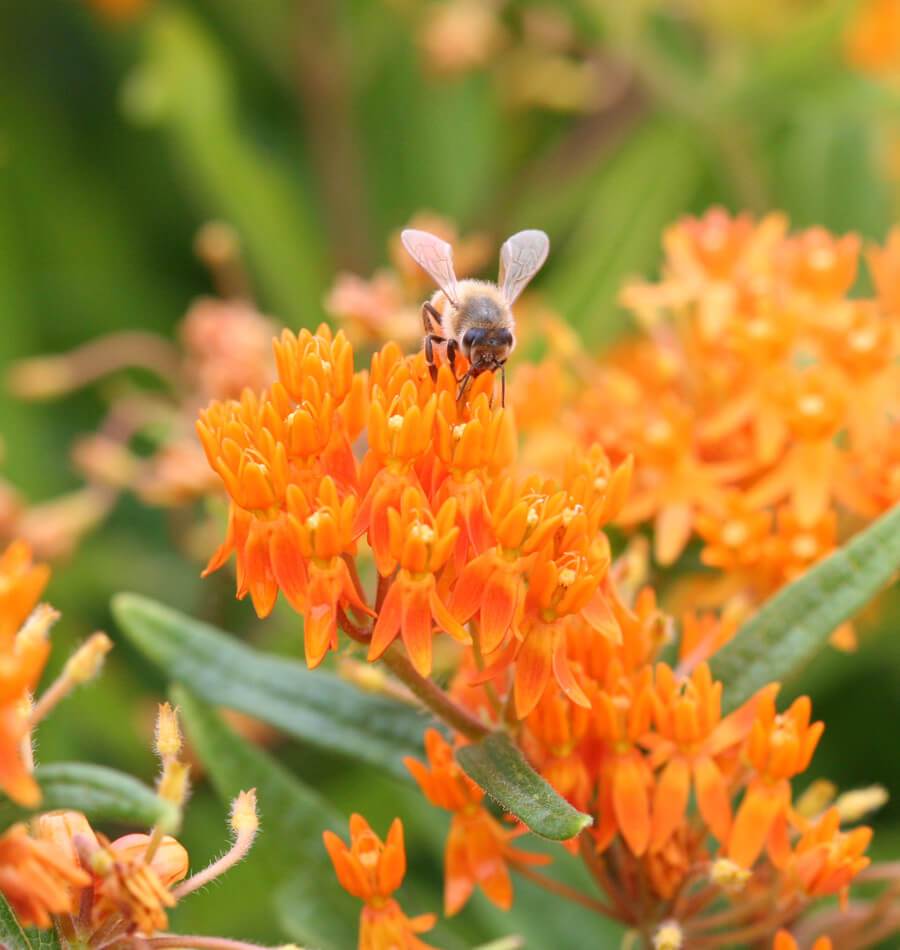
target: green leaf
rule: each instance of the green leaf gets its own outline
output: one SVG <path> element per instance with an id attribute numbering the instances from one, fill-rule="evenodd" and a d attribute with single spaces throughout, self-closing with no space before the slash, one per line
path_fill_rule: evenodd
<path id="1" fill-rule="evenodd" d="M 29 940 L 1 892 L 0 894 L 0 946 L 5 950 L 32 950 Z"/>
<path id="2" fill-rule="evenodd" d="M 739 706 L 766 684 L 789 677 L 812 658 L 836 627 L 851 617 L 888 583 L 900 566 L 900 506 L 897 506 L 854 537 L 848 543 L 770 599 L 711 660 L 712 675 L 724 683 L 723 708 L 729 712 Z"/>
<path id="3" fill-rule="evenodd" d="M 256 717 L 309 744 L 360 759 L 405 779 L 409 778 L 401 763 L 405 755 L 422 756 L 424 729 L 432 723 L 412 707 L 384 697 L 366 693 L 326 671 L 310 671 L 300 662 L 259 653 L 215 628 L 151 600 L 128 593 L 115 596 L 112 609 L 119 626 L 135 646 L 170 678 L 183 683 L 203 699 Z"/>
<path id="4" fill-rule="evenodd" d="M 198 753 L 223 804 L 229 803 L 241 790 L 256 787 L 261 831 L 247 862 L 246 873 L 265 879 L 272 906 L 269 910 L 280 914 L 295 940 L 327 950 L 355 946 L 359 904 L 344 893 L 338 885 L 320 835 L 326 827 L 346 836 L 346 821 L 330 804 L 260 749 L 244 741 L 226 727 L 217 713 L 182 687 L 172 689 L 172 700 L 178 704 L 187 734 Z M 290 879 L 289 901 L 281 886 Z"/>
<path id="5" fill-rule="evenodd" d="M 689 129 L 661 120 L 651 120 L 630 137 L 604 169 L 590 193 L 585 195 L 578 210 L 578 221 L 566 246 L 553 252 L 559 257 L 542 287 L 552 302 L 593 346 L 611 343 L 629 323 L 617 302 L 624 281 L 650 271 L 660 257 L 660 235 L 663 228 L 689 205 L 701 179 L 707 158 L 698 137 Z"/>
<path id="6" fill-rule="evenodd" d="M 166 831 L 175 831 L 179 822 L 179 813 L 171 804 L 161 801 L 152 789 L 130 776 L 105 767 L 79 763 L 55 763 L 37 767 L 36 776 L 44 795 L 37 811 L 43 812 L 59 809 L 71 809 L 80 811 L 93 821 L 108 821 L 148 828 L 160 821 Z M 3 797 L 0 801 L 0 828 L 34 814 Z"/>
<path id="7" fill-rule="evenodd" d="M 50 929 L 42 930 L 34 928 L 29 928 L 26 932 L 27 938 L 30 944 L 31 950 L 60 950 L 60 941 L 55 930 Z"/>
<path id="8" fill-rule="evenodd" d="M 460 748 L 456 756 L 468 775 L 505 810 L 515 815 L 536 834 L 552 840 L 566 840 L 575 836 L 582 830 L 592 824 L 592 817 L 580 812 L 563 799 L 551 786 L 528 765 L 520 751 L 505 733 L 494 733 L 479 742 Z"/>

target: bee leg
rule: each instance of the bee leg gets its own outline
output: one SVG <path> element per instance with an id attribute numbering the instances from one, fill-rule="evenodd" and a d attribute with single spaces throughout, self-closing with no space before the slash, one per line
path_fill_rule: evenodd
<path id="1" fill-rule="evenodd" d="M 444 338 L 432 333 L 428 333 L 424 339 L 424 350 L 427 364 L 432 381 L 436 382 L 438 374 L 438 370 L 434 360 L 434 350 L 433 348 L 435 343 L 442 344 L 446 342 Z"/>
<path id="2" fill-rule="evenodd" d="M 442 330 L 440 314 L 428 300 L 423 304 L 422 311 L 423 327 L 426 335 L 435 335 L 435 330 Z"/>
<path id="3" fill-rule="evenodd" d="M 457 342 L 453 339 L 449 339 L 447 342 L 447 360 L 454 377 L 457 378 L 456 373 L 456 368 L 455 363 L 457 354 L 459 350 Z"/>
<path id="4" fill-rule="evenodd" d="M 505 368 L 505 364 L 500 366 L 501 382 L 501 408 L 505 408 L 506 388 Z"/>
<path id="5" fill-rule="evenodd" d="M 463 398 L 467 390 L 472 379 L 472 373 L 470 368 L 459 381 L 459 386 L 457 396 L 457 402 L 460 402 Z"/>

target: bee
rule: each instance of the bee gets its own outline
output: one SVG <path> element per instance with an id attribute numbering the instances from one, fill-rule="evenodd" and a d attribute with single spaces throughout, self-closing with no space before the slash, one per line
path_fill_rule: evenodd
<path id="1" fill-rule="evenodd" d="M 472 279 L 457 281 L 450 244 L 427 232 L 407 228 L 401 234 L 401 240 L 408 253 L 434 280 L 439 289 L 423 306 L 424 350 L 431 377 L 436 381 L 437 371 L 434 361 L 434 346 L 445 346 L 447 361 L 455 375 L 455 360 L 459 352 L 469 361 L 469 369 L 458 382 L 460 399 L 474 378 L 486 371 L 501 371 L 501 404 L 505 405 L 505 364 L 515 345 L 515 325 L 511 307 L 526 286 L 546 261 L 550 241 L 542 230 L 524 230 L 513 235 L 501 246 L 498 284 Z"/>

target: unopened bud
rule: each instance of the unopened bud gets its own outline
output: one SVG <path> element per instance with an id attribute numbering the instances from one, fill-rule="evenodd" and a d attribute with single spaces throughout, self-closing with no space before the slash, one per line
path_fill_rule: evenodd
<path id="1" fill-rule="evenodd" d="M 96 632 L 68 659 L 62 675 L 74 685 L 84 684 L 96 676 L 103 664 L 106 654 L 111 650 L 113 645 L 110 639 L 105 633 Z"/>
<path id="2" fill-rule="evenodd" d="M 48 604 L 39 604 L 32 612 L 16 635 L 15 648 L 16 653 L 26 653 L 35 648 L 37 644 L 47 640 L 51 628 L 60 617 L 60 613 Z"/>
<path id="3" fill-rule="evenodd" d="M 712 882 L 726 891 L 736 893 L 742 891 L 751 875 L 751 871 L 745 868 L 728 858 L 721 857 L 715 860 L 710 870 L 710 877 Z"/>
<path id="4" fill-rule="evenodd" d="M 156 728 L 155 744 L 157 755 L 164 761 L 177 758 L 181 750 L 183 741 L 177 714 L 177 710 L 168 703 L 164 703 L 159 706 Z"/>
<path id="5" fill-rule="evenodd" d="M 851 790 L 840 795 L 834 803 L 843 822 L 856 822 L 884 806 L 890 797 L 886 789 L 878 784 L 864 788 Z"/>
<path id="6" fill-rule="evenodd" d="M 251 789 L 247 791 L 242 791 L 232 803 L 230 822 L 233 831 L 238 835 L 255 835 L 259 826 L 259 820 L 257 810 L 256 789 Z"/>
<path id="7" fill-rule="evenodd" d="M 106 877 L 113 871 L 115 863 L 114 857 L 103 848 L 97 848 L 89 857 L 86 863 L 93 874 L 99 877 Z"/>
<path id="8" fill-rule="evenodd" d="M 682 929 L 678 923 L 674 921 L 666 921 L 660 925 L 653 937 L 653 944 L 654 950 L 681 950 L 684 944 L 684 937 Z"/>
<path id="9" fill-rule="evenodd" d="M 158 795 L 161 799 L 180 808 L 188 796 L 190 766 L 176 760 L 169 760 L 166 764 L 159 782 Z"/>
<path id="10" fill-rule="evenodd" d="M 834 800 L 837 790 L 836 785 L 827 779 L 817 779 L 810 784 L 799 797 L 795 805 L 796 812 L 806 818 L 812 818 L 822 813 Z"/>

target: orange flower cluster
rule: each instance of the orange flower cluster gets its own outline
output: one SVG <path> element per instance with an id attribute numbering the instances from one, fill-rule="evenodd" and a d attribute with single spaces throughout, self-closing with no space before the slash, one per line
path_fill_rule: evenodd
<path id="1" fill-rule="evenodd" d="M 831 552 L 854 529 L 900 501 L 900 470 L 897 458 L 900 403 L 900 230 L 884 246 L 867 249 L 867 260 L 876 295 L 868 299 L 849 296 L 858 276 L 862 246 L 856 235 L 834 236 L 819 228 L 789 235 L 785 219 L 775 213 L 759 221 L 713 208 L 701 218 L 686 218 L 665 232 L 663 276 L 658 283 L 628 286 L 621 298 L 644 332 L 592 366 L 581 360 L 574 368 L 584 383 L 563 412 L 563 423 L 587 447 L 599 442 L 613 461 L 635 458 L 631 495 L 616 520 L 624 527 L 652 525 L 656 560 L 663 565 L 675 563 L 693 536 L 702 541 L 701 561 L 723 573 L 721 582 L 707 584 L 703 593 L 708 603 L 721 603 L 737 593 L 754 604 Z M 532 429 L 533 441 L 554 440 L 555 431 Z M 547 369 L 558 369 L 565 357 L 550 356 Z"/>
<path id="2" fill-rule="evenodd" d="M 835 812 L 805 814 L 795 806 L 790 780 L 806 769 L 822 732 L 805 697 L 777 713 L 775 683 L 725 716 L 721 690 L 705 661 L 734 633 L 741 611 L 688 616 L 676 667 L 660 660 L 673 626 L 641 579 L 631 551 L 613 564 L 604 525 L 652 502 L 663 506 L 657 525 L 674 557 L 707 501 L 732 497 L 719 489 L 724 468 L 732 480 L 752 477 L 755 417 L 731 413 L 722 432 L 739 439 L 752 464 L 721 447 L 718 458 L 683 457 L 675 432 L 689 430 L 688 402 L 647 396 L 634 377 L 620 387 L 633 401 L 610 406 L 609 423 L 634 415 L 637 494 L 628 498 L 633 463 L 619 441 L 609 453 L 597 444 L 570 457 L 555 478 L 521 472 L 512 412 L 492 399 L 493 378 L 485 372 L 462 398 L 449 365 L 432 381 L 421 354 L 405 358 L 392 342 L 373 355 L 369 372 L 354 372 L 352 349 L 343 334 L 325 328 L 284 335 L 274 344 L 279 378 L 269 389 L 208 407 L 197 426 L 208 457 L 231 498 L 227 537 L 208 570 L 237 555 L 237 596 L 250 596 L 260 616 L 269 613 L 279 593 L 303 616 L 307 662 L 314 667 L 339 645 L 340 631 L 393 671 L 456 731 L 459 744 L 499 729 L 513 737 L 535 770 L 595 824 L 568 846 L 582 856 L 609 900 L 602 911 L 636 927 L 665 923 L 712 946 L 725 945 L 722 927 L 778 927 L 823 894 L 842 894 L 867 863 L 868 830 L 841 831 Z M 501 908 L 512 901 L 511 871 L 545 882 L 530 866 L 544 860 L 510 846 L 522 828 L 506 828 L 485 808 L 482 791 L 461 771 L 451 744 L 433 730 L 425 738 L 428 763 L 406 762 L 429 801 L 453 813 L 446 851 L 445 911 L 458 912 L 477 886 Z M 362 947 L 410 946 L 417 930 L 391 898 L 404 870 L 399 825 L 383 845 L 359 817 L 353 820 L 351 849 L 325 835 L 341 883 L 364 901 Z M 800 452 L 818 452 L 833 427 L 812 425 L 804 399 L 838 407 L 829 383 L 799 375 L 782 418 L 773 407 L 764 442 L 777 447 L 767 473 L 797 470 L 785 462 L 804 432 Z M 807 239 L 792 244 L 791 273 L 813 272 L 809 294 L 820 314 L 824 280 Z M 782 535 L 815 529 L 790 502 L 790 482 L 782 480 Z M 761 239 L 749 221 L 725 227 L 725 237 L 737 247 Z M 641 426 L 656 405 L 671 406 L 672 428 Z M 446 692 L 427 679 L 439 660 L 452 676 Z M 700 493 L 673 501 L 661 481 L 678 473 L 678 491 Z M 693 317 L 721 330 L 718 305 Z M 370 597 L 362 581 L 372 564 L 378 588 Z M 731 264 L 706 243 L 716 273 Z M 723 400 L 706 392 L 710 414 L 723 412 Z M 628 358 L 631 368 L 656 355 L 652 349 Z M 762 407 L 770 390 L 763 386 L 750 394 Z M 626 380 L 626 370 L 614 364 L 609 379 Z"/>
<path id="3" fill-rule="evenodd" d="M 516 434 L 510 411 L 492 404 L 492 374 L 483 374 L 459 402 L 456 379 L 446 366 L 432 383 L 422 354 L 406 359 L 392 343 L 374 355 L 369 373 L 353 371 L 353 353 L 345 337 L 322 327 L 316 333 L 284 334 L 276 344 L 277 383 L 259 396 L 247 390 L 239 401 L 211 404 L 197 426 L 211 466 L 218 472 L 232 500 L 227 537 L 207 569 L 214 570 L 236 553 L 238 596 L 250 596 L 259 615 L 269 614 L 279 591 L 303 617 L 306 658 L 312 668 L 338 646 L 338 628 L 368 645 L 369 660 L 378 659 L 400 638 L 417 673 L 426 677 L 432 670 L 434 633 L 438 629 L 467 646 L 474 631 L 480 663 L 516 667 L 516 708 L 520 718 L 534 708 L 553 676 L 577 703 L 589 704 L 568 666 L 565 631 L 587 629 L 613 636 L 604 584 L 611 558 L 602 527 L 624 502 L 630 470 L 628 462 L 613 469 L 599 449 L 569 466 L 561 482 L 515 475 Z M 359 579 L 358 546 L 364 536 L 381 580 L 373 604 L 367 600 Z M 369 450 L 359 459 L 352 449 L 363 430 Z"/>

